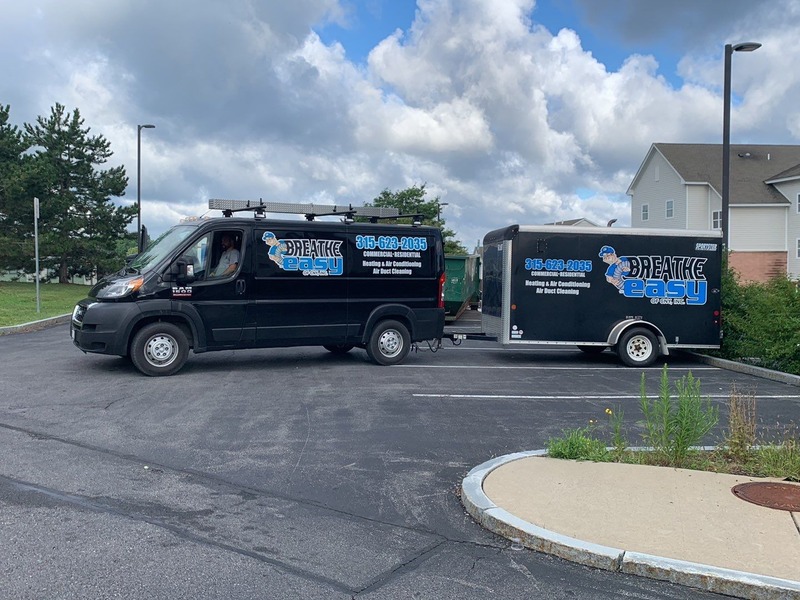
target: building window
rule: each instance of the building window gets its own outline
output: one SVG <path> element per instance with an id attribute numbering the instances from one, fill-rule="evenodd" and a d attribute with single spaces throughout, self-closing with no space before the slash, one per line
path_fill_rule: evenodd
<path id="1" fill-rule="evenodd" d="M 796 252 L 796 257 L 799 258 L 800 258 L 800 238 L 798 238 L 796 243 L 797 247 Z"/>
<path id="2" fill-rule="evenodd" d="M 798 214 L 800 214 L 800 194 L 798 194 L 797 199 L 796 209 Z"/>
<path id="3" fill-rule="evenodd" d="M 647 204 L 643 204 L 641 210 L 641 220 L 644 221 L 648 221 L 649 219 L 649 207 Z"/>
<path id="4" fill-rule="evenodd" d="M 721 220 L 722 222 L 722 210 L 718 211 L 712 211 L 712 229 L 721 229 L 722 225 Z"/>
<path id="5" fill-rule="evenodd" d="M 665 216 L 668 220 L 674 217 L 674 200 L 667 200 L 666 203 L 665 208 L 666 208 L 665 212 Z"/>

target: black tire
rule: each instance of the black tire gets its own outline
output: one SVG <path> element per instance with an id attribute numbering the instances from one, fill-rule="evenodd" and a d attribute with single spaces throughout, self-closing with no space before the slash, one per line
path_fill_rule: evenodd
<path id="1" fill-rule="evenodd" d="M 410 335 L 406 326 L 396 320 L 386 320 L 378 323 L 373 329 L 366 347 L 367 353 L 372 361 L 381 365 L 395 365 L 403 361 L 410 351 Z"/>
<path id="2" fill-rule="evenodd" d="M 167 322 L 159 322 L 146 325 L 134 336 L 130 350 L 130 357 L 135 367 L 142 373 L 149 376 L 163 376 L 172 375 L 182 368 L 186 361 L 188 355 L 189 343 L 185 334 L 177 325 Z"/>
<path id="3" fill-rule="evenodd" d="M 337 344 L 335 345 L 324 345 L 323 348 L 334 354 L 346 354 L 356 346 L 353 344 Z"/>
<path id="4" fill-rule="evenodd" d="M 590 355 L 596 355 L 602 353 L 606 348 L 606 346 L 582 345 L 578 345 L 577 348 L 583 352 Z"/>
<path id="5" fill-rule="evenodd" d="M 653 332 L 644 328 L 632 328 L 624 333 L 620 339 L 617 347 L 617 351 L 623 363 L 632 367 L 646 367 L 652 365 L 659 356 L 659 346 L 657 338 Z"/>

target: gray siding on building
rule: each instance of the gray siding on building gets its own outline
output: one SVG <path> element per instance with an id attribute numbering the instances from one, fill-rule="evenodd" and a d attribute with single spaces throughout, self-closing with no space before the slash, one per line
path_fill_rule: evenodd
<path id="1" fill-rule="evenodd" d="M 687 229 L 696 230 L 708 230 L 712 229 L 712 212 L 715 210 L 720 210 L 721 201 L 718 195 L 706 184 L 700 185 L 686 185 L 687 207 Z"/>
<path id="2" fill-rule="evenodd" d="M 730 249 L 736 251 L 786 251 L 787 213 L 787 206 L 768 207 L 770 206 L 747 207 L 731 207 L 729 243 Z"/>
<path id="3" fill-rule="evenodd" d="M 800 189 L 800 181 L 788 181 L 790 182 L 780 183 L 774 186 L 779 189 L 781 193 L 789 199 L 791 203 L 787 211 L 787 271 L 790 277 L 795 278 L 800 278 L 800 258 L 798 258 L 798 246 L 800 243 L 800 213 L 798 212 Z"/>
<path id="4" fill-rule="evenodd" d="M 687 215 L 686 196 L 682 180 L 660 153 L 654 151 L 641 173 L 635 189 L 632 189 L 631 201 L 632 205 L 631 227 L 682 229 L 686 229 Z M 674 200 L 674 216 L 670 220 L 665 217 L 666 203 L 668 199 Z M 649 206 L 649 221 L 641 221 L 641 208 L 645 203 Z M 655 177 L 658 170 L 658 178 Z"/>

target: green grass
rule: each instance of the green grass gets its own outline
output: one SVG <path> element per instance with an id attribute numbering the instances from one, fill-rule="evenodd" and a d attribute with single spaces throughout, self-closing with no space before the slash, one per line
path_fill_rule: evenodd
<path id="1" fill-rule="evenodd" d="M 44 283 L 40 284 L 40 302 L 41 312 L 37 313 L 36 306 L 36 283 L 10 282 L 0 282 L 0 327 L 17 325 L 56 316 L 71 313 L 75 304 L 81 299 L 86 297 L 90 287 L 85 285 L 69 284 Z"/>
<path id="2" fill-rule="evenodd" d="M 796 482 L 800 480 L 800 453 L 797 449 L 797 442 L 788 441 L 778 444 L 749 449 L 744 455 L 733 457 L 726 447 L 719 447 L 711 451 L 690 449 L 678 467 L 686 469 L 763 478 L 767 477 L 783 479 Z M 615 453 L 612 448 L 604 451 L 597 448 L 603 443 L 589 436 L 577 443 L 573 439 L 570 445 L 571 453 L 558 452 L 572 432 L 567 431 L 563 438 L 550 440 L 548 444 L 548 457 L 578 460 L 587 460 L 595 462 L 611 462 L 643 465 L 676 467 L 668 460 L 654 451 L 626 450 L 621 453 Z M 555 449 L 556 453 L 550 452 L 551 447 Z"/>

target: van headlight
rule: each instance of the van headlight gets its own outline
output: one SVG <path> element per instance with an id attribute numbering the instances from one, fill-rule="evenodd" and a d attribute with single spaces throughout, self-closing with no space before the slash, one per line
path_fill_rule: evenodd
<path id="1" fill-rule="evenodd" d="M 104 299 L 113 298 L 121 298 L 130 294 L 136 291 L 142 286 L 144 279 L 142 276 L 136 276 L 115 281 L 107 287 L 103 288 L 97 292 L 97 296 Z"/>

